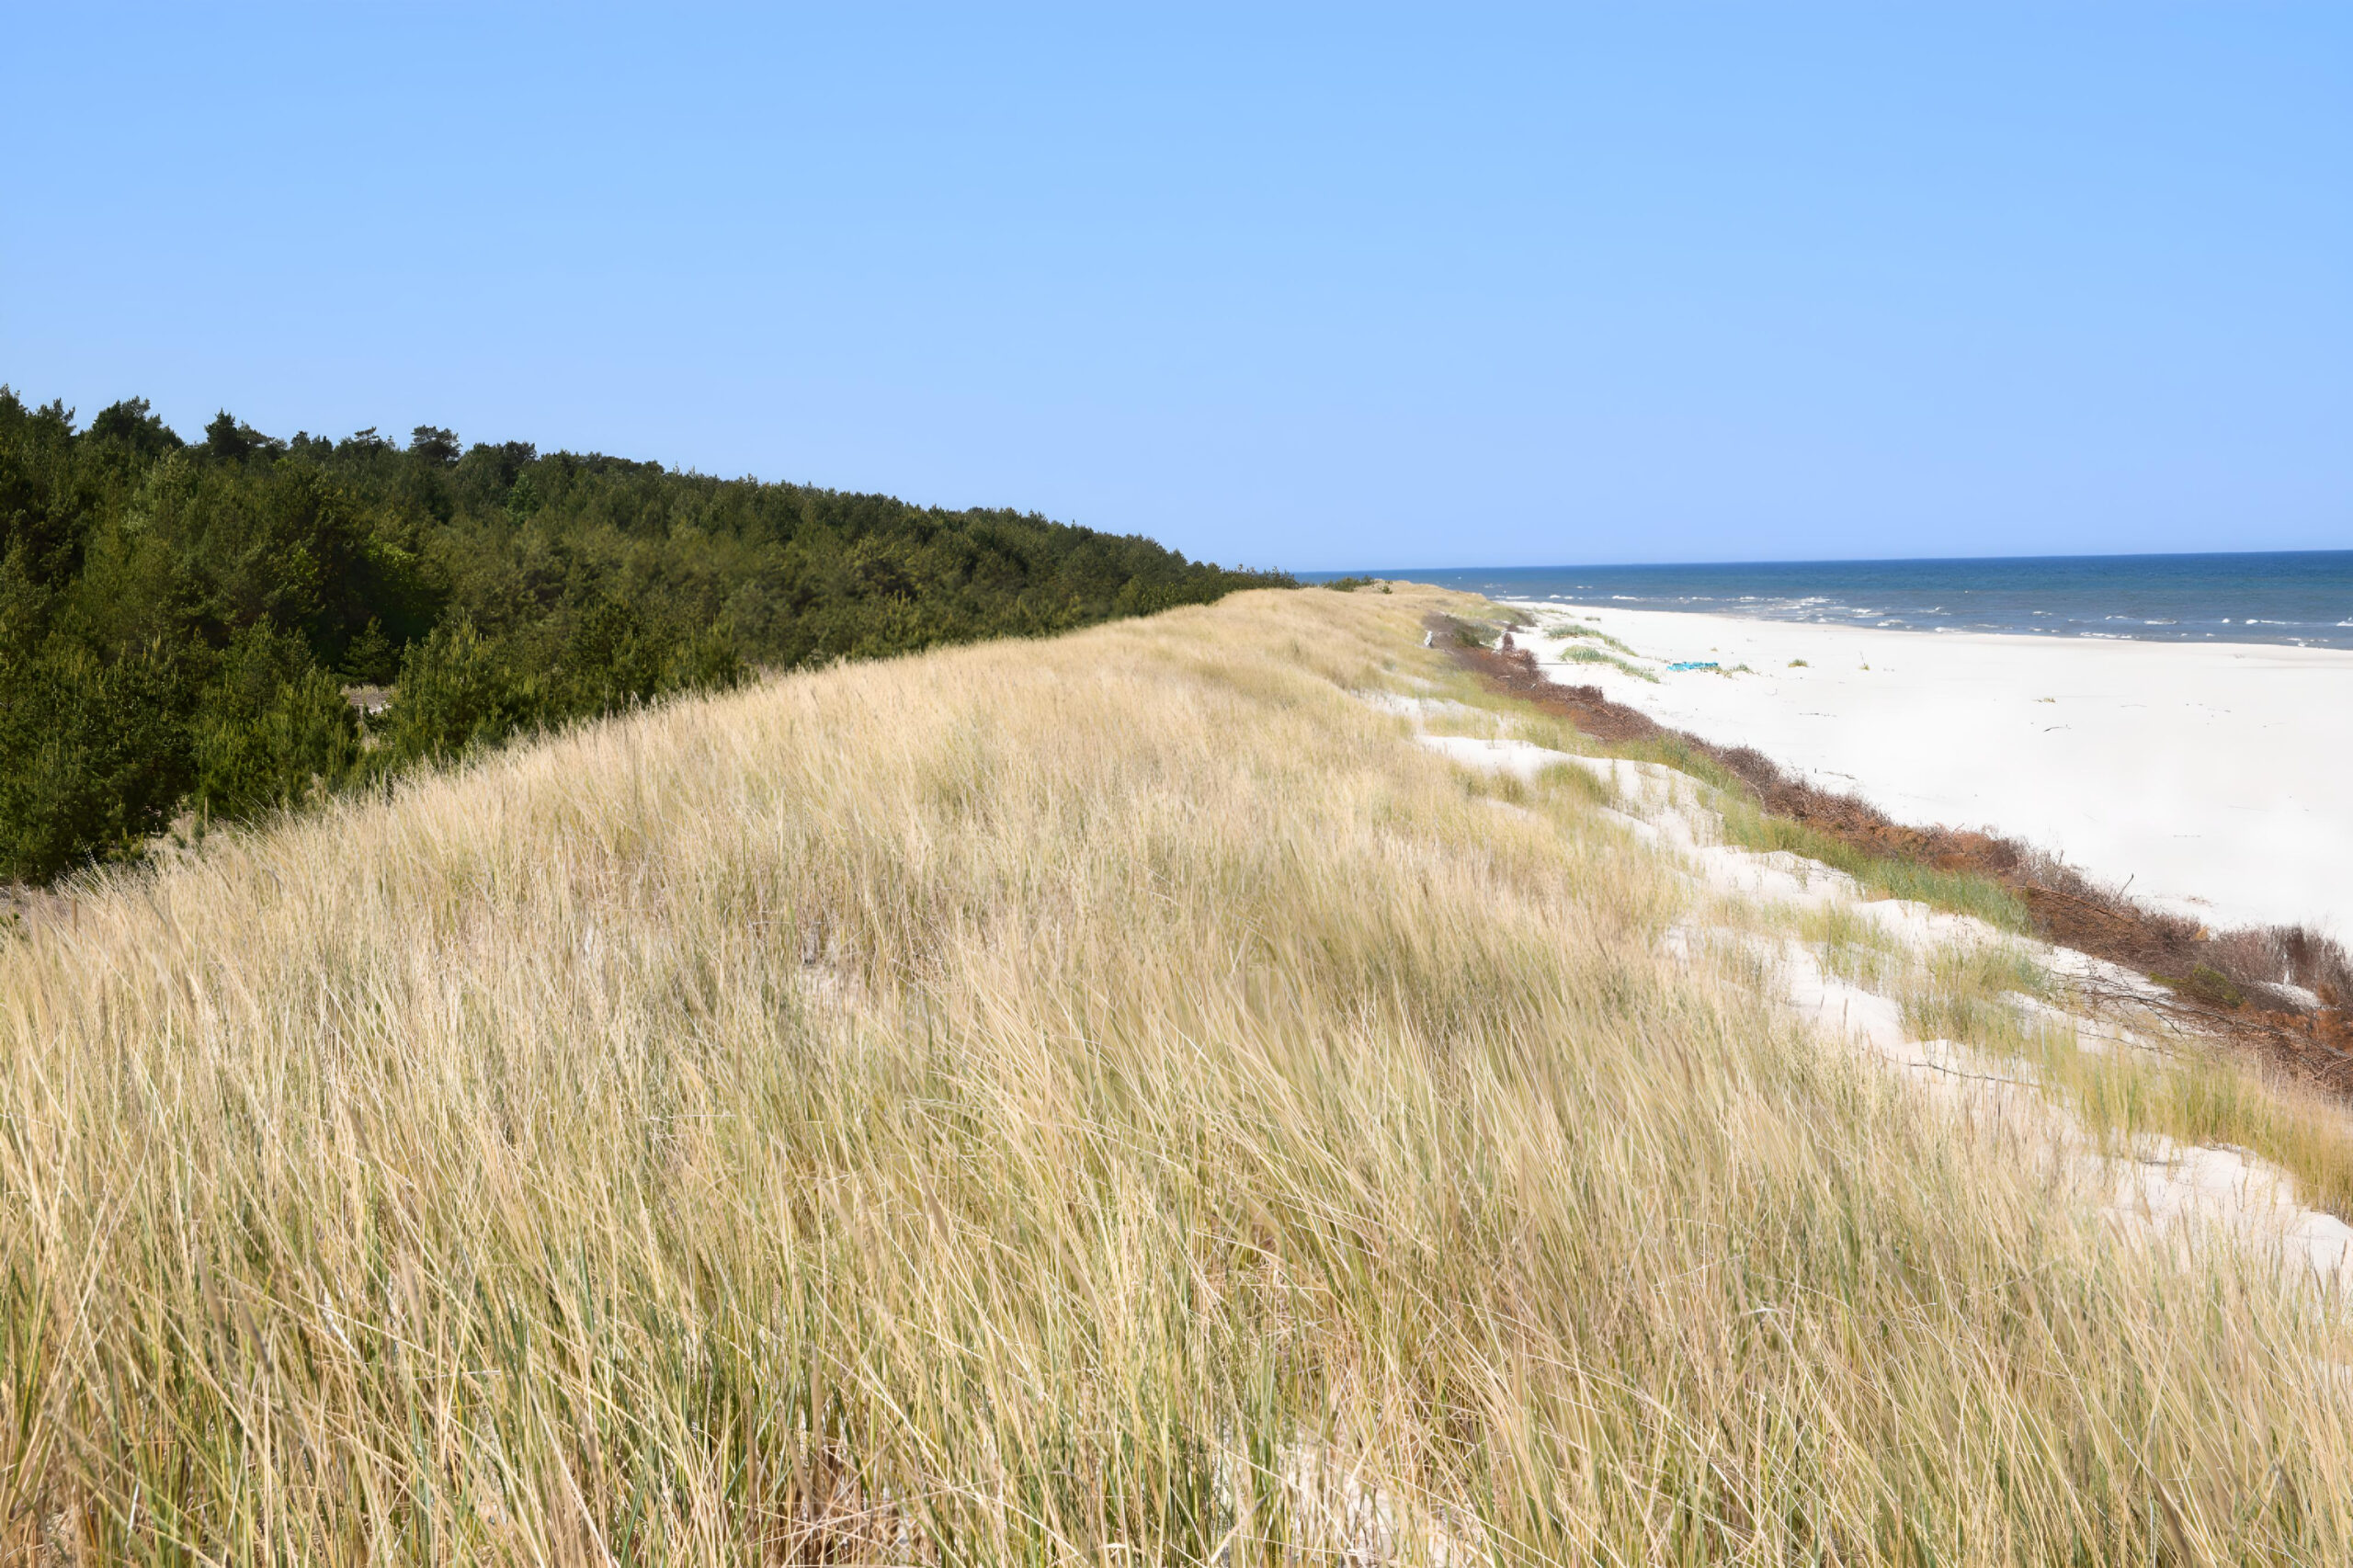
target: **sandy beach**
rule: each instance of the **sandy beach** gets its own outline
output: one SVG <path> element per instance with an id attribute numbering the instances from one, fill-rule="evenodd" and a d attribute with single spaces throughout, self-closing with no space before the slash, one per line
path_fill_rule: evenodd
<path id="1" fill-rule="evenodd" d="M 2353 926 L 2353 651 L 2279 646 L 1907 632 L 1541 601 L 1515 601 L 1550 625 L 1575 625 L 1617 639 L 1633 657 L 1589 637 L 1524 636 L 1553 679 L 1599 687 L 1610 697 L 1717 744 L 1751 745 L 1820 785 L 1857 792 L 1905 822 L 1991 829 L 2057 853 L 2097 880 L 2129 885 L 2131 895 L 2216 926 L 2300 922 L 2343 939 Z M 1596 648 L 1656 677 L 1654 683 L 1605 663 L 1569 660 L 1566 649 Z M 1715 663 L 1721 669 L 1670 670 L 1677 663 Z"/>

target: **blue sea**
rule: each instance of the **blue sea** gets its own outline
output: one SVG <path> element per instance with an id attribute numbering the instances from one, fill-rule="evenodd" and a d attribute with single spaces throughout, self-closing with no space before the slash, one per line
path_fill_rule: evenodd
<path id="1" fill-rule="evenodd" d="M 1643 609 L 1711 613 L 1893 629 L 2353 647 L 2353 551 L 2332 551 L 1425 570 L 1376 574 L 1501 597 L 1551 599 Z"/>

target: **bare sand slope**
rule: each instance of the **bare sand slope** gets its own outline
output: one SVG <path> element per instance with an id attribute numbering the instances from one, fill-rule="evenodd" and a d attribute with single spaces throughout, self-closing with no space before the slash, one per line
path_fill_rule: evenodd
<path id="1" fill-rule="evenodd" d="M 1549 621 L 1589 627 L 1623 642 L 1657 685 L 1599 663 L 1565 663 L 1563 649 L 1593 640 L 1529 639 L 1551 676 L 1589 685 L 1717 744 L 1751 745 L 1823 785 L 1854 790 L 1906 821 L 1992 829 L 2057 852 L 2097 878 L 2214 925 L 2304 923 L 2343 938 L 2353 931 L 2353 652 L 2289 647 L 1904 632 L 1533 601 L 1523 605 Z M 1705 660 L 1751 673 L 1671 672 L 1664 665 Z"/>

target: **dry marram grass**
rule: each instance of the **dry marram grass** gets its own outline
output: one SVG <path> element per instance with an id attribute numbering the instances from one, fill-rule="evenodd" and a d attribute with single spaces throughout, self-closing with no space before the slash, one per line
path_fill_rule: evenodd
<path id="1" fill-rule="evenodd" d="M 1490 798 L 1353 693 L 1443 676 L 1419 629 L 1438 595 L 1260 594 L 1075 635 L 803 675 L 592 728 L 256 835 L 213 840 L 193 863 L 92 883 L 0 954 L 6 1119 L 0 1132 L 0 1556 L 74 1562 L 1925 1562 L 2341 1561 L 2353 1552 L 2353 1476 L 2336 1304 L 2219 1244 L 2188 1257 L 2138 1249 L 2054 1199 L 2030 1161 L 1781 1020 L 1741 977 L 1659 957 L 1683 884 L 1557 780 Z"/>

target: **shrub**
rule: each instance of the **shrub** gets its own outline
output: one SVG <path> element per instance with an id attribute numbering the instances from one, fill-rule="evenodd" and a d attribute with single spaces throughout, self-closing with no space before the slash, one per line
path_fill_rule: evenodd
<path id="1" fill-rule="evenodd" d="M 42 881 L 93 860 L 135 858 L 145 837 L 164 830 L 190 781 L 192 762 L 188 710 L 190 682 L 186 658 L 152 646 L 107 664 L 79 648 L 46 653 L 0 673 L 0 875 Z"/>
<path id="2" fill-rule="evenodd" d="M 403 659 L 397 693 L 385 712 L 385 761 L 390 764 L 453 758 L 472 746 L 494 744 L 538 719 L 540 705 L 533 684 L 517 677 L 498 644 L 479 635 L 472 621 L 460 617 L 439 626 Z"/>
<path id="3" fill-rule="evenodd" d="M 233 639 L 199 707 L 193 733 L 198 797 L 209 813 L 233 819 L 295 803 L 345 781 L 358 763 L 360 752 L 357 717 L 335 679 L 316 666 L 305 640 L 264 622 L 249 628 Z"/>

